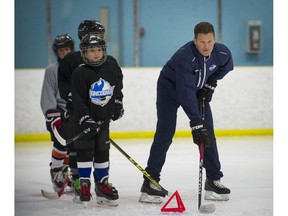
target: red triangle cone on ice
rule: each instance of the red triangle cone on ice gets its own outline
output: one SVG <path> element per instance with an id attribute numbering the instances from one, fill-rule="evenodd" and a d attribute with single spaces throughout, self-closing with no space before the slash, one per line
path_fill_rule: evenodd
<path id="1" fill-rule="evenodd" d="M 175 192 L 164 205 L 161 209 L 162 212 L 182 212 L 186 210 L 182 200 L 177 190 Z M 177 205 L 177 207 L 172 207 L 174 208 L 167 207 L 168 205 L 174 197 L 176 197 Z"/>

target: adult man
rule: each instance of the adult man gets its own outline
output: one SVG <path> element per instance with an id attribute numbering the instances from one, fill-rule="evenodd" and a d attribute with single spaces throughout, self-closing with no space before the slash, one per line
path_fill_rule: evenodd
<path id="1" fill-rule="evenodd" d="M 223 176 L 219 159 L 214 131 L 212 114 L 209 103 L 211 99 L 218 80 L 222 79 L 227 73 L 233 69 L 233 62 L 231 54 L 228 48 L 224 45 L 215 42 L 215 35 L 213 25 L 207 22 L 199 22 L 194 29 L 194 39 L 183 46 L 178 50 L 164 66 L 158 79 L 157 88 L 157 128 L 151 148 L 146 170 L 156 181 L 160 181 L 160 174 L 165 161 L 166 155 L 175 132 L 177 115 L 177 110 L 181 106 L 190 120 L 190 126 L 192 131 L 194 143 L 200 146 L 200 140 L 204 141 L 205 148 L 204 157 L 204 167 L 206 170 L 205 195 L 205 199 L 216 200 L 229 200 L 228 195 L 231 191 L 219 182 Z M 140 202 L 144 202 L 161 203 L 166 193 L 161 191 L 144 177 L 144 181 L 141 190 Z M 203 120 L 199 112 L 199 103 L 205 99 L 205 120 Z"/>

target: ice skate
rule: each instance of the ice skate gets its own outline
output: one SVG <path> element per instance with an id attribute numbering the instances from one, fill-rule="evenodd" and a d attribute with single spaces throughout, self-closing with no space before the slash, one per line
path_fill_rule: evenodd
<path id="1" fill-rule="evenodd" d="M 111 183 L 108 183 L 108 178 L 104 178 L 101 182 L 97 181 L 95 183 L 95 189 L 97 204 L 102 205 L 114 206 L 118 206 L 118 204 L 116 200 L 119 198 L 118 193 L 118 191 L 113 187 Z"/>
<path id="2" fill-rule="evenodd" d="M 161 190 L 147 179 L 145 179 L 141 188 L 141 194 L 139 200 L 139 202 L 146 203 L 150 203 L 159 204 L 163 202 L 163 197 L 167 196 L 165 192 Z"/>
<path id="3" fill-rule="evenodd" d="M 206 190 L 204 198 L 205 200 L 220 201 L 225 201 L 229 200 L 230 189 L 229 189 L 220 183 L 220 180 L 210 180 L 206 179 L 205 183 L 205 187 L 204 189 Z"/>
<path id="4" fill-rule="evenodd" d="M 63 167 L 58 167 L 56 168 L 50 169 L 51 183 L 52 181 L 54 191 L 57 192 L 59 192 L 64 183 L 64 178 L 62 170 Z M 51 167 L 51 164 L 50 165 Z"/>
<path id="5" fill-rule="evenodd" d="M 91 184 L 90 179 L 88 178 L 80 178 L 80 200 L 86 207 L 87 205 L 90 200 L 92 196 L 90 192 Z"/>

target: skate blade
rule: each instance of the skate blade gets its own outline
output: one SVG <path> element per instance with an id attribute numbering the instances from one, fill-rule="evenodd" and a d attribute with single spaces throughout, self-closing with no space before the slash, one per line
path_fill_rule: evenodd
<path id="1" fill-rule="evenodd" d="M 139 202 L 143 203 L 147 203 L 160 204 L 163 202 L 163 198 L 159 196 L 153 196 L 149 195 L 146 193 L 141 193 L 139 200 Z"/>
<path id="2" fill-rule="evenodd" d="M 73 195 L 73 200 L 72 198 L 73 202 L 80 204 L 82 204 L 82 201 L 80 200 L 80 196 L 77 196 Z"/>
<path id="3" fill-rule="evenodd" d="M 104 197 L 100 197 L 96 196 L 97 204 L 102 205 L 115 207 L 119 205 L 118 204 L 116 200 L 108 200 L 108 199 Z"/>
<path id="4" fill-rule="evenodd" d="M 199 209 L 198 209 L 200 213 L 213 213 L 214 212 L 216 208 L 214 204 L 208 204 L 206 205 L 201 205 Z"/>
<path id="5" fill-rule="evenodd" d="M 205 200 L 218 201 L 228 201 L 229 199 L 229 195 L 227 194 L 218 194 L 214 192 L 210 191 L 206 191 L 205 194 L 204 198 Z"/>

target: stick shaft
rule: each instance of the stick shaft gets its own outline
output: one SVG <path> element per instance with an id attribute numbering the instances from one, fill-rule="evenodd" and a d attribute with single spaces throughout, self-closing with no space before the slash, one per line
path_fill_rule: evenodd
<path id="1" fill-rule="evenodd" d="M 168 192 L 158 183 L 154 180 L 148 172 L 144 169 L 131 157 L 118 145 L 111 139 L 110 138 L 110 143 L 125 156 L 128 160 L 142 172 L 147 179 L 157 187 L 163 191 L 166 191 L 168 196 Z"/>
<path id="2" fill-rule="evenodd" d="M 198 190 L 198 208 L 199 210 L 201 205 L 202 199 L 202 184 L 203 170 L 203 166 L 204 150 L 204 144 L 203 140 L 200 140 L 200 149 L 199 166 L 199 173 Z M 204 99 L 201 104 L 200 110 L 200 114 L 203 120 L 204 120 L 204 118 L 205 104 Z"/>
<path id="3" fill-rule="evenodd" d="M 58 131 L 56 127 L 54 127 L 52 128 L 54 135 L 61 145 L 65 146 L 70 144 L 72 143 L 78 139 L 86 134 L 92 130 L 89 128 L 86 129 L 78 134 L 74 137 L 68 140 L 66 140 L 63 138 L 61 136 Z"/>
<path id="4" fill-rule="evenodd" d="M 89 128 L 85 129 L 85 130 L 78 134 L 74 137 L 73 138 L 66 141 L 66 145 L 68 145 L 75 141 L 86 134 L 92 130 Z"/>
<path id="5" fill-rule="evenodd" d="M 200 146 L 200 151 L 199 168 L 199 174 L 198 191 L 198 209 L 200 208 L 202 200 L 202 185 L 203 169 L 203 162 L 204 148 L 204 144 L 202 140 L 201 139 Z"/>

